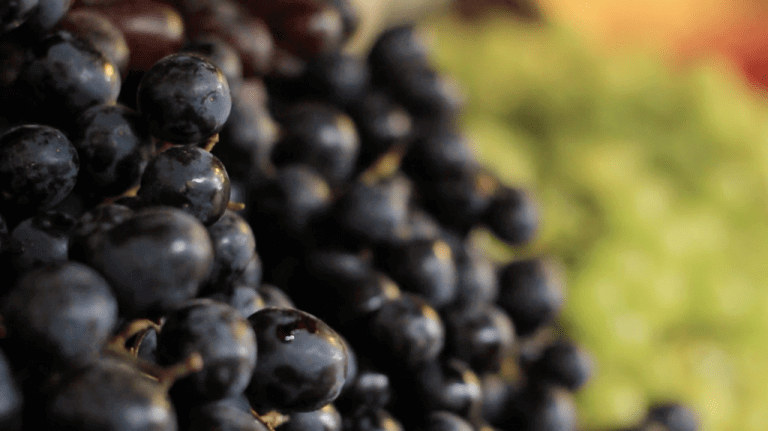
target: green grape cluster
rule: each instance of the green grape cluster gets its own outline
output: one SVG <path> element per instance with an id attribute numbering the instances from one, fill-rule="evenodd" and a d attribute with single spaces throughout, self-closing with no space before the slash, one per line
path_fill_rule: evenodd
<path id="1" fill-rule="evenodd" d="M 563 330 L 594 353 L 598 369 L 592 382 L 578 396 L 582 428 L 591 429 L 638 422 L 650 402 L 673 397 L 696 407 L 705 430 L 761 431 L 768 421 L 768 372 L 762 364 L 768 363 L 768 288 L 768 103 L 745 85 L 729 68 L 714 61 L 683 71 L 675 71 L 660 59 L 646 53 L 616 56 L 597 55 L 574 30 L 553 24 L 534 27 L 505 19 L 469 25 L 448 17 L 425 24 L 436 36 L 436 62 L 464 85 L 470 100 L 463 122 L 480 158 L 503 180 L 535 189 L 542 202 L 542 235 L 530 250 L 506 250 L 487 236 L 478 237 L 498 255 L 547 251 L 563 260 L 567 271 L 568 295 L 561 323 Z"/>

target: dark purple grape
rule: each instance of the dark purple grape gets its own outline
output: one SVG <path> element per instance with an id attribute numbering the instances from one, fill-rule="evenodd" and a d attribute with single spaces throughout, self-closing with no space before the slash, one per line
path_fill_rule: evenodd
<path id="1" fill-rule="evenodd" d="M 652 426 L 655 425 L 662 425 L 666 431 L 697 431 L 699 428 L 699 421 L 696 414 L 688 407 L 675 402 L 666 402 L 652 405 L 649 409 L 646 419 L 646 425 Z"/>
<path id="2" fill-rule="evenodd" d="M 335 403 L 343 413 L 349 414 L 361 408 L 374 409 L 383 408 L 387 406 L 392 396 L 392 390 L 389 377 L 385 374 L 371 369 L 363 369 L 358 372 L 356 377 Z"/>
<path id="3" fill-rule="evenodd" d="M 509 380 L 497 374 L 488 374 L 483 376 L 481 381 L 483 398 L 482 401 L 482 419 L 494 425 L 501 423 L 504 419 L 512 399 L 517 396 L 517 392 L 522 389 L 521 380 Z"/>
<path id="4" fill-rule="evenodd" d="M 347 364 L 346 371 L 344 377 L 344 383 L 340 394 L 344 393 L 355 379 L 359 370 L 359 363 L 357 355 L 351 345 L 346 338 L 340 335 L 340 338 L 347 354 Z"/>
<path id="5" fill-rule="evenodd" d="M 124 431 L 177 431 L 176 413 L 162 385 L 143 374 L 131 363 L 117 359 L 105 357 L 90 367 L 74 376 L 65 384 L 53 393 L 46 411 L 40 413 L 49 429 L 74 429 L 85 431 L 119 430 Z"/>
<path id="6" fill-rule="evenodd" d="M 404 431 L 402 424 L 384 409 L 361 409 L 350 416 L 343 419 L 343 431 Z"/>
<path id="7" fill-rule="evenodd" d="M 344 32 L 344 40 L 347 40 L 357 32 L 360 22 L 360 17 L 355 5 L 349 0 L 328 0 L 329 3 L 336 7 L 340 14 L 342 19 Z"/>
<path id="8" fill-rule="evenodd" d="M 92 106 L 115 103 L 120 92 L 120 75 L 118 70 L 98 51 L 89 44 L 66 31 L 57 31 L 47 36 L 33 48 L 33 58 L 20 73 L 17 83 L 23 96 L 18 105 L 28 116 L 38 122 L 67 129 L 80 114 Z"/>
<path id="9" fill-rule="evenodd" d="M 274 227 L 278 226 L 290 233 L 297 234 L 304 233 L 310 223 L 328 210 L 331 203 L 330 189 L 326 181 L 309 166 L 301 165 L 290 165 L 278 170 L 275 178 L 252 192 L 249 200 L 255 208 L 251 213 L 251 226 L 255 228 L 258 236 L 263 229 L 274 231 Z"/>
<path id="10" fill-rule="evenodd" d="M 350 117 L 330 105 L 315 103 L 303 103 L 294 106 L 279 120 L 285 127 L 286 135 L 275 147 L 272 156 L 275 163 L 280 166 L 292 163 L 304 163 L 315 169 L 331 184 L 337 184 L 346 180 L 353 172 L 359 151 L 360 143 L 354 124 Z"/>
<path id="11" fill-rule="evenodd" d="M 560 388 L 546 385 L 542 386 L 532 385 L 518 393 L 505 408 L 506 417 L 498 426 L 502 429 L 518 429 L 524 431 L 573 431 L 577 430 L 576 408 L 570 393 Z"/>
<path id="12" fill-rule="evenodd" d="M 24 23 L 30 16 L 34 14 L 38 6 L 39 0 L 17 0 L 13 1 L 9 0 L 0 5 L 0 33 L 4 33 L 14 29 Z"/>
<path id="13" fill-rule="evenodd" d="M 390 75 L 389 85 L 395 98 L 403 104 L 416 119 L 421 120 L 421 127 L 450 126 L 455 124 L 456 119 L 464 105 L 465 97 L 456 81 L 438 72 L 431 67 L 418 64 L 411 67 L 401 67 L 394 70 Z"/>
<path id="14" fill-rule="evenodd" d="M 383 91 L 370 91 L 349 109 L 350 114 L 354 120 L 359 134 L 361 143 L 359 163 L 368 164 L 384 153 L 397 146 L 405 146 L 411 143 L 414 130 L 413 120 L 408 112 L 393 101 L 391 95 Z"/>
<path id="15" fill-rule="evenodd" d="M 59 131 L 51 127 L 38 125 L 26 125 L 13 128 L 0 136 L 0 201 L 4 210 L 10 210 L 16 213 L 23 212 L 27 213 L 50 208 L 63 200 L 74 189 L 79 167 L 79 158 L 75 149 L 66 137 Z"/>
<path id="16" fill-rule="evenodd" d="M 580 347 L 573 343 L 562 339 L 547 347 L 532 366 L 530 372 L 538 381 L 547 381 L 564 387 L 572 391 L 580 389 L 591 377 L 593 368 L 591 357 Z"/>
<path id="17" fill-rule="evenodd" d="M 251 286 L 255 287 L 260 285 L 263 275 L 263 264 L 258 254 L 254 253 L 246 266 L 244 271 L 241 276 L 236 279 L 233 283 L 236 284 Z"/>
<path id="18" fill-rule="evenodd" d="M 230 195 L 230 187 L 229 178 L 223 164 L 212 154 L 199 147 L 193 146 L 174 146 L 156 155 L 149 162 L 141 178 L 141 185 L 138 194 L 147 205 L 163 205 L 179 208 L 199 219 L 205 226 L 210 226 L 220 219 L 226 210 Z"/>
<path id="19" fill-rule="evenodd" d="M 88 262 L 93 259 L 95 254 L 100 252 L 101 246 L 106 239 L 106 233 L 113 227 L 125 221 L 134 215 L 134 211 L 130 208 L 123 205 L 113 203 L 98 206 L 85 213 L 79 217 L 70 235 L 69 256 L 70 259 L 82 262 Z"/>
<path id="20" fill-rule="evenodd" d="M 108 16 L 93 9 L 76 9 L 68 13 L 60 24 L 62 28 L 87 41 L 116 67 L 119 72 L 124 76 L 126 72 L 130 58 L 130 54 L 127 42 L 121 30 L 111 22 Z"/>
<path id="21" fill-rule="evenodd" d="M 181 362 L 193 353 L 200 353 L 203 363 L 202 369 L 176 382 L 171 390 L 182 394 L 186 397 L 196 397 L 213 400 L 233 397 L 243 392 L 250 382 L 256 364 L 257 350 L 254 332 L 247 320 L 234 307 L 208 299 L 197 299 L 183 304 L 166 315 L 166 320 L 158 337 L 157 360 L 160 365 L 171 365 Z"/>
<path id="22" fill-rule="evenodd" d="M 37 361 L 80 366 L 94 360 L 117 323 L 118 304 L 107 281 L 93 269 L 77 262 L 68 262 L 63 264 L 36 269 L 22 276 L 6 298 L 3 310 L 4 322 L 14 345 L 15 355 L 24 351 Z"/>
<path id="23" fill-rule="evenodd" d="M 445 318 L 447 339 L 446 344 L 446 352 L 468 363 L 476 373 L 492 373 L 499 372 L 503 362 L 511 352 L 514 341 L 514 330 L 511 320 L 504 311 L 497 307 L 489 305 L 485 308 L 477 311 L 464 312 L 460 311 L 449 313 Z"/>
<path id="24" fill-rule="evenodd" d="M 475 429 L 471 424 L 461 417 L 448 411 L 434 411 L 428 415 L 425 425 L 419 429 L 422 431 L 474 431 Z"/>
<path id="25" fill-rule="evenodd" d="M 40 38 L 46 35 L 58 22 L 62 20 L 67 13 L 75 0 L 39 0 L 38 4 L 34 11 L 18 29 L 16 33 L 20 33 L 25 37 L 33 39 Z"/>
<path id="26" fill-rule="evenodd" d="M 424 207 L 446 226 L 463 233 L 469 232 L 473 227 L 477 225 L 490 206 L 495 191 L 498 187 L 498 181 L 492 176 L 480 169 L 474 169 L 457 177 L 441 181 L 426 181 L 422 183 L 422 199 Z"/>
<path id="27" fill-rule="evenodd" d="M 234 406 L 219 401 L 208 403 L 202 406 L 196 406 L 190 409 L 187 419 L 180 420 L 180 424 L 186 424 L 185 431 L 270 431 L 270 428 L 253 416 L 250 411 L 244 411 Z"/>
<path id="28" fill-rule="evenodd" d="M 407 243 L 400 247 L 382 252 L 379 259 L 402 289 L 421 295 L 433 306 L 439 309 L 451 303 L 456 296 L 457 276 L 451 248 L 447 243 L 441 240 L 432 241 L 426 240 L 420 240 Z"/>
<path id="29" fill-rule="evenodd" d="M 409 206 L 412 188 L 411 182 L 404 175 L 396 175 L 389 178 L 373 183 L 361 181 L 355 182 L 346 196 L 340 203 L 337 212 L 338 223 L 348 232 L 364 241 L 375 244 L 399 244 L 404 242 L 408 235 L 408 224 Z"/>
<path id="30" fill-rule="evenodd" d="M 234 203 L 245 203 L 247 200 L 247 195 L 246 186 L 243 182 L 235 180 L 230 176 L 230 201 Z M 232 209 L 237 213 L 242 216 L 247 216 L 247 213 L 244 208 L 242 209 Z"/>
<path id="31" fill-rule="evenodd" d="M 114 288 L 122 313 L 128 316 L 139 316 L 167 311 L 196 296 L 202 284 L 208 276 L 213 263 L 213 249 L 207 230 L 198 220 L 185 212 L 174 208 L 161 207 L 143 210 L 133 217 L 107 231 L 100 253 L 96 253 L 89 263 L 101 272 Z"/>
<path id="32" fill-rule="evenodd" d="M 264 176 L 274 168 L 270 159 L 271 150 L 278 139 L 279 126 L 271 116 L 266 106 L 266 90 L 261 80 L 248 79 L 238 91 L 233 93 L 232 109 L 226 123 L 220 133 L 220 141 L 211 151 L 224 163 L 231 178 L 247 182 L 254 176 Z"/>
<path id="33" fill-rule="evenodd" d="M 332 403 L 327 405 L 315 411 L 307 412 L 294 413 L 290 415 L 290 419 L 284 424 L 275 428 L 275 431 L 342 431 L 342 417 Z"/>
<path id="34" fill-rule="evenodd" d="M 258 290 L 265 303 L 265 307 L 284 308 L 295 308 L 293 301 L 290 298 L 285 292 L 275 286 L 267 284 L 262 284 Z"/>
<path id="35" fill-rule="evenodd" d="M 553 263 L 540 259 L 529 259 L 510 262 L 500 270 L 498 303 L 511 317 L 518 334 L 524 336 L 549 323 L 557 316 L 564 302 L 564 290 L 560 276 L 556 271 Z"/>
<path id="36" fill-rule="evenodd" d="M 37 267 L 65 263 L 68 259 L 69 244 L 72 231 L 76 224 L 76 220 L 64 214 L 53 211 L 49 211 L 23 221 L 14 228 L 10 235 L 10 240 L 13 265 L 18 272 L 22 273 Z"/>
<path id="37" fill-rule="evenodd" d="M 537 231 L 539 223 L 539 214 L 534 201 L 530 194 L 524 190 L 505 186 L 498 190 L 484 217 L 484 222 L 497 237 L 511 245 L 517 245 L 524 244 L 532 240 Z"/>
<path id="38" fill-rule="evenodd" d="M 412 25 L 403 25 L 387 29 L 378 37 L 368 56 L 368 61 L 377 83 L 387 83 L 392 79 L 392 75 L 398 73 L 399 69 L 406 67 L 427 66 L 429 61 L 429 48 Z"/>
<path id="39" fill-rule="evenodd" d="M 477 376 L 466 363 L 455 359 L 441 359 L 427 362 L 419 367 L 412 375 L 405 374 L 392 377 L 395 381 L 395 395 L 393 411 L 405 421 L 416 423 L 431 411 L 448 411 L 465 419 L 473 421 L 479 418 L 481 414 L 482 390 L 480 381 Z"/>
<path id="40" fill-rule="evenodd" d="M 374 270 L 369 261 L 357 255 L 346 252 L 327 250 L 319 250 L 309 255 L 306 261 L 307 278 L 301 281 L 296 297 L 301 307 L 323 318 L 334 327 L 347 328 L 360 325 L 360 319 L 369 316 L 384 305 L 388 301 L 395 299 L 400 295 L 400 289 L 392 280 L 383 273 Z"/>
<path id="41" fill-rule="evenodd" d="M 333 401 L 339 394 L 344 384 L 347 371 L 348 355 L 341 338 L 336 332 L 314 316 L 295 309 L 266 308 L 255 313 L 248 319 L 255 330 L 258 347 L 258 354 L 256 370 L 247 392 L 252 405 L 257 411 L 275 409 L 281 412 L 304 412 L 316 410 Z"/>
<path id="42" fill-rule="evenodd" d="M 74 219 L 77 219 L 85 213 L 89 209 L 93 207 L 96 203 L 91 200 L 89 196 L 85 196 L 82 192 L 77 190 L 77 183 L 75 189 L 60 202 L 49 210 L 51 211 L 58 212 Z M 101 203 L 102 201 L 97 202 Z"/>
<path id="43" fill-rule="evenodd" d="M 153 328 L 149 328 L 142 336 L 137 351 L 137 357 L 142 359 L 151 363 L 157 363 L 157 355 L 156 357 L 157 348 L 158 332 Z"/>
<path id="44" fill-rule="evenodd" d="M 458 178 L 463 174 L 477 169 L 478 163 L 475 159 L 474 153 L 465 136 L 451 129 L 439 128 L 413 144 L 412 149 L 403 161 L 403 170 L 417 181 L 427 183 Z"/>
<path id="45" fill-rule="evenodd" d="M 72 140 L 80 158 L 81 166 L 78 182 L 78 188 L 99 198 L 116 196 L 139 184 L 143 172 L 154 152 L 154 147 L 143 119 L 138 113 L 122 105 L 99 105 L 88 109 L 78 118 Z"/>
<path id="46" fill-rule="evenodd" d="M 223 128 L 231 109 L 231 97 L 229 87 L 222 71 L 208 61 L 194 54 L 176 53 L 165 57 L 156 63 L 142 78 L 138 89 L 137 102 L 138 109 L 147 121 L 151 135 L 159 139 L 175 144 L 199 144 L 216 134 Z"/>
<path id="47" fill-rule="evenodd" d="M 435 240 L 440 239 L 443 233 L 443 228 L 430 214 L 418 207 L 413 206 L 408 216 L 408 236 L 411 241 L 424 240 Z M 457 256 L 457 270 L 462 270 L 459 266 L 462 257 Z M 461 295 L 460 291 L 457 295 Z"/>
<path id="48" fill-rule="evenodd" d="M 2 350 L 0 350 L 0 394 L 4 394 L 0 398 L 0 429 L 11 431 L 17 431 L 21 429 L 22 417 L 22 410 L 24 401 L 22 393 L 14 377 L 9 363 Z"/>
<path id="49" fill-rule="evenodd" d="M 207 34 L 196 37 L 189 41 L 181 48 L 180 52 L 196 54 L 206 59 L 221 70 L 225 77 L 231 91 L 235 94 L 240 88 L 243 81 L 243 66 L 239 54 L 236 49 L 219 37 L 211 34 Z"/>
<path id="50" fill-rule="evenodd" d="M 230 305 L 234 308 L 246 319 L 256 312 L 268 306 L 257 289 L 252 286 L 242 285 L 232 287 L 230 293 L 219 292 L 209 295 L 208 298 Z"/>
<path id="51" fill-rule="evenodd" d="M 306 98 L 312 95 L 316 95 L 338 106 L 344 107 L 354 105 L 366 95 L 370 81 L 370 74 L 366 63 L 357 57 L 340 52 L 332 52 L 313 59 L 307 63 L 306 75 L 302 78 L 304 90 L 301 95 Z"/>
<path id="52" fill-rule="evenodd" d="M 412 367 L 435 359 L 442 351 L 445 339 L 445 330 L 442 322 L 436 311 L 423 299 L 414 294 L 402 293 L 397 299 L 384 303 L 380 309 L 374 315 L 370 326 L 371 345 L 367 346 L 371 352 L 367 357 L 372 360 L 388 362 L 391 358 L 397 363 Z M 391 367 L 393 363 L 376 364 Z"/>
<path id="53" fill-rule="evenodd" d="M 458 247 L 452 248 L 455 252 L 455 260 L 457 272 L 457 293 L 451 307 L 467 310 L 474 310 L 481 309 L 495 302 L 498 296 L 499 287 L 497 270 L 495 264 L 480 250 L 467 243 L 461 242 Z"/>
<path id="54" fill-rule="evenodd" d="M 227 210 L 218 221 L 207 227 L 214 247 L 214 263 L 208 283 L 209 288 L 213 291 L 225 291 L 242 277 L 255 254 L 256 243 L 254 235 L 246 220 L 233 211 Z M 259 283 L 254 283 L 257 287 Z"/>

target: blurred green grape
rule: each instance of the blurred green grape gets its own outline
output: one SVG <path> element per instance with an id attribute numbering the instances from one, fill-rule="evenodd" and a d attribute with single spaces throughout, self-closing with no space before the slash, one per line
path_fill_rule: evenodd
<path id="1" fill-rule="evenodd" d="M 506 183 L 530 187 L 539 197 L 543 218 L 541 235 L 528 250 L 509 250 L 484 231 L 477 238 L 497 260 L 544 252 L 559 257 L 565 264 L 568 286 L 566 305 L 560 324 L 567 333 L 594 353 L 598 369 L 592 382 L 577 396 L 582 429 L 601 429 L 632 425 L 642 418 L 649 403 L 670 397 L 691 404 L 699 412 L 704 430 L 734 431 L 763 430 L 768 422 L 768 346 L 768 211 L 768 104 L 723 66 L 713 62 L 685 72 L 675 72 L 660 60 L 642 53 L 620 57 L 600 56 L 590 50 L 575 31 L 554 24 L 542 27 L 501 19 L 471 26 L 446 16 L 424 24 L 435 34 L 437 67 L 456 78 L 466 89 L 470 101 L 461 127 L 475 144 L 478 157 Z"/>

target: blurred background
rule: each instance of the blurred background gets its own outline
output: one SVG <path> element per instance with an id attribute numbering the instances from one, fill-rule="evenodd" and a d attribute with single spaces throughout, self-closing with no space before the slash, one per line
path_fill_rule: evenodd
<path id="1" fill-rule="evenodd" d="M 538 195 L 544 216 L 539 240 L 526 250 L 505 249 L 480 231 L 476 238 L 500 260 L 540 253 L 556 256 L 565 264 L 568 292 L 561 329 L 592 351 L 596 362 L 596 375 L 577 397 L 582 430 L 607 430 L 638 423 L 650 402 L 672 398 L 694 406 L 705 430 L 730 431 L 765 430 L 768 424 L 768 226 L 768 6 L 753 0 L 503 0 L 359 1 L 366 25 L 354 49 L 364 49 L 380 27 L 414 18 L 433 44 L 435 64 L 464 88 L 468 101 L 462 124 L 480 159 L 509 184 L 526 186 Z"/>

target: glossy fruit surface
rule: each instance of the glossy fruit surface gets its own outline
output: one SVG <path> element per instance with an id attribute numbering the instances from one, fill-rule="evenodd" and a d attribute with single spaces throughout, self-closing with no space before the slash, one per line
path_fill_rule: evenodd
<path id="1" fill-rule="evenodd" d="M 158 207 L 144 210 L 109 230 L 99 251 L 89 262 L 105 276 L 115 291 L 122 313 L 133 316 L 167 311 L 196 295 L 211 269 L 214 257 L 210 238 L 204 226 L 195 218 L 181 210 L 165 207 Z"/>
<path id="2" fill-rule="evenodd" d="M 208 299 L 196 299 L 182 305 L 166 315 L 166 321 L 158 337 L 157 360 L 160 365 L 171 365 L 182 361 L 193 353 L 200 353 L 204 365 L 201 370 L 177 382 L 172 390 L 183 391 L 187 397 L 191 391 L 202 398 L 214 400 L 236 396 L 244 391 L 251 379 L 256 363 L 257 352 L 255 336 L 253 330 L 244 317 L 233 307 Z"/>
<path id="3" fill-rule="evenodd" d="M 167 56 L 155 63 L 142 78 L 138 90 L 137 108 L 146 119 L 151 134 L 158 139 L 176 144 L 199 144 L 219 132 L 224 125 L 231 110 L 231 97 L 229 87 L 223 72 L 205 59 L 193 54 L 180 53 Z"/>
<path id="4" fill-rule="evenodd" d="M 215 156 L 199 147 L 193 146 L 175 146 L 155 155 L 149 162 L 142 175 L 139 195 L 147 205 L 163 205 L 179 208 L 194 216 L 206 226 L 210 226 L 220 219 L 226 210 L 230 195 L 230 184 L 229 177 L 223 165 Z"/>
<path id="5" fill-rule="evenodd" d="M 267 406 L 286 412 L 304 412 L 316 410 L 333 401 L 339 394 L 344 384 L 348 360 L 348 355 L 339 335 L 324 323 L 312 315 L 293 309 L 267 308 L 256 313 L 248 319 L 254 329 L 258 343 L 258 354 L 256 370 L 247 392 L 251 402 L 263 406 Z"/>
<path id="6" fill-rule="evenodd" d="M 4 207 L 24 207 L 28 210 L 47 209 L 63 200 L 70 191 L 74 188 L 79 168 L 79 158 L 75 149 L 63 133 L 51 127 L 39 125 L 28 125 L 14 128 L 0 135 L 0 177 L 2 181 L 2 193 L 0 198 Z"/>

